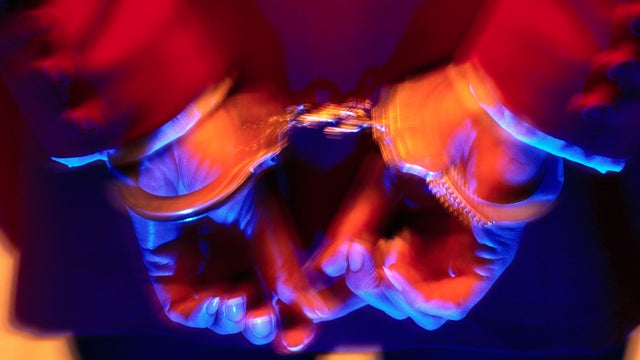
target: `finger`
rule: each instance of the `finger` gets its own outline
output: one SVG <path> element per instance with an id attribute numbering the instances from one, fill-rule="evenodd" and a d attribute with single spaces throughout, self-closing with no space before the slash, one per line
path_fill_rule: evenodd
<path id="1" fill-rule="evenodd" d="M 362 306 L 362 302 L 357 299 L 342 280 L 327 281 L 326 277 L 314 268 L 309 266 L 301 267 L 297 259 L 295 245 L 299 242 L 293 231 L 294 226 L 289 223 L 286 210 L 276 198 L 274 193 L 262 193 L 261 189 L 256 196 L 259 200 L 256 206 L 260 214 L 254 226 L 253 239 L 255 254 L 260 272 L 268 288 L 275 293 L 282 302 L 302 313 L 310 321 L 323 321 L 334 319 Z"/>
<path id="2" fill-rule="evenodd" d="M 296 250 L 299 241 L 294 231 L 295 226 L 289 222 L 290 218 L 285 207 L 278 198 L 275 191 L 270 191 L 263 183 L 256 187 L 256 198 L 255 209 L 251 236 L 254 247 L 253 248 L 258 268 L 268 289 L 276 294 L 284 303 L 296 307 L 310 318 L 314 319 L 328 315 L 328 309 L 315 289 L 311 286 L 298 261 Z"/>
<path id="3" fill-rule="evenodd" d="M 446 318 L 432 314 L 426 308 L 417 306 L 416 295 L 412 290 L 412 285 L 401 276 L 391 269 L 384 267 L 383 270 L 387 280 L 392 286 L 383 287 L 383 291 L 388 298 L 396 308 L 405 313 L 418 325 L 427 330 L 435 330 L 442 326 L 447 320 Z"/>
<path id="4" fill-rule="evenodd" d="M 407 314 L 417 323 L 426 329 L 433 330 L 441 326 L 447 320 L 456 320 L 466 315 L 466 306 L 468 298 L 464 292 L 464 285 L 469 285 L 465 276 L 457 276 L 450 269 L 448 277 L 444 278 L 430 279 L 428 274 L 422 274 L 417 266 L 418 261 L 415 257 L 421 255 L 415 252 L 418 245 L 410 246 L 410 241 L 415 241 L 410 232 L 403 231 L 393 239 L 379 246 L 380 256 L 384 258 L 384 264 L 382 268 L 384 276 L 384 282 L 383 291 L 395 306 Z M 438 258 L 431 258 L 427 261 L 433 261 Z M 429 264 L 423 264 L 427 270 Z M 455 278 L 457 282 L 449 282 Z"/>
<path id="5" fill-rule="evenodd" d="M 253 277 L 240 286 L 246 297 L 246 307 L 244 319 L 244 328 L 242 331 L 245 338 L 255 345 L 261 345 L 272 342 L 277 334 L 278 314 L 273 304 L 275 297 L 272 291 L 265 291 L 258 274 L 254 272 Z"/>
<path id="6" fill-rule="evenodd" d="M 153 285 L 157 296 L 168 318 L 175 322 L 189 327 L 200 328 L 206 328 L 212 325 L 216 317 L 220 304 L 220 299 L 216 291 L 208 290 L 197 292 L 191 288 L 183 284 L 176 284 L 169 278 L 160 277 L 153 279 Z"/>
<path id="7" fill-rule="evenodd" d="M 316 335 L 316 326 L 311 320 L 298 310 L 278 300 L 277 305 L 278 311 L 281 321 L 276 341 L 274 343 L 275 350 L 282 353 L 300 352 L 310 345 Z"/>
<path id="8" fill-rule="evenodd" d="M 523 231 L 524 225 L 520 224 L 506 225 L 495 224 L 489 227 L 472 226 L 472 231 L 475 238 L 479 245 L 475 253 L 480 259 L 486 260 L 484 264 L 477 266 L 474 270 L 477 274 L 494 279 L 498 277 L 510 264 L 515 257 Z"/>
<path id="9" fill-rule="evenodd" d="M 186 285 L 191 285 L 197 280 L 203 269 L 209 265 L 207 257 L 202 250 L 207 242 L 200 239 L 193 239 L 196 235 L 186 229 L 180 229 L 184 231 L 184 236 L 174 241 L 169 241 L 151 250 L 143 248 L 141 249 L 144 262 L 151 277 L 165 277 L 165 283 L 170 280 L 183 283 Z"/>
<path id="10" fill-rule="evenodd" d="M 351 244 L 348 257 L 349 265 L 349 269 L 345 274 L 346 283 L 353 292 L 361 298 L 368 304 L 384 312 L 388 315 L 395 319 L 401 320 L 406 318 L 407 314 L 396 307 L 383 291 L 381 287 L 381 277 L 374 261 L 371 246 L 355 242 Z"/>
<path id="11" fill-rule="evenodd" d="M 209 328 L 214 322 L 219 305 L 219 297 L 205 297 L 202 299 L 193 298 L 173 304 L 167 312 L 168 317 L 175 322 L 189 327 L 198 328 Z"/>
<path id="12" fill-rule="evenodd" d="M 387 280 L 392 284 L 387 293 L 398 306 L 408 312 L 412 318 L 425 314 L 439 317 L 449 320 L 459 320 L 465 317 L 468 313 L 487 292 L 497 277 L 483 277 L 475 273 L 449 277 L 430 281 L 422 281 L 410 275 L 406 275 L 407 271 L 397 266 L 384 269 Z"/>
<path id="13" fill-rule="evenodd" d="M 226 294 L 220 297 L 219 305 L 217 313 L 213 322 L 209 327 L 210 329 L 219 334 L 233 334 L 241 332 L 245 329 L 246 308 L 247 300 L 246 296 L 237 294 Z"/>
<path id="14" fill-rule="evenodd" d="M 265 304 L 255 309 L 248 310 L 245 319 L 245 327 L 242 334 L 252 343 L 256 345 L 261 345 L 272 342 L 275 338 L 277 334 L 277 314 L 274 308 L 269 304 Z"/>
<path id="15" fill-rule="evenodd" d="M 356 180 L 354 189 L 337 214 L 328 232 L 325 243 L 317 252 L 317 256 L 313 260 L 317 267 L 330 276 L 336 277 L 346 273 L 348 264 L 349 244 L 353 240 L 370 241 L 377 239 L 397 205 L 398 199 L 397 194 L 391 185 L 390 177 L 385 164 L 379 154 L 372 154 L 365 161 Z"/>
<path id="16" fill-rule="evenodd" d="M 478 226 L 476 225 L 472 226 L 472 232 L 477 242 L 495 249 L 508 249 L 517 248 L 520 240 L 523 234 L 524 224 L 512 224 L 508 225 L 504 224 L 495 225 L 484 227 Z"/>
<path id="17" fill-rule="evenodd" d="M 349 242 L 339 242 L 335 241 L 328 245 L 325 249 L 321 250 L 322 252 L 318 259 L 319 266 L 325 274 L 331 277 L 338 277 L 344 274 L 347 269 L 347 258 L 349 250 Z"/>
<path id="18" fill-rule="evenodd" d="M 168 277 L 176 275 L 177 271 L 177 256 L 174 254 L 152 251 L 142 248 L 142 258 L 148 274 L 151 278 L 162 277 Z"/>
<path id="19" fill-rule="evenodd" d="M 191 225 L 182 230 L 184 237 L 167 243 L 152 251 L 143 251 L 145 263 L 154 282 L 156 292 L 170 319 L 190 327 L 207 327 L 219 334 L 231 334 L 241 332 L 245 327 L 245 319 L 247 304 L 260 304 L 263 298 L 260 293 L 261 287 L 251 275 L 243 271 L 244 267 L 236 269 L 235 264 L 221 264 L 222 259 L 213 259 L 207 255 L 210 251 L 205 246 L 209 243 L 204 239 L 197 239 L 197 227 Z M 242 258 L 236 258 L 235 263 L 243 263 Z M 224 252 L 228 254 L 228 248 L 219 248 Z M 227 242 L 234 240 L 229 238 Z"/>
<path id="20" fill-rule="evenodd" d="M 317 286 L 319 289 L 318 294 L 327 308 L 327 313 L 312 320 L 315 322 L 327 321 L 336 319 L 346 315 L 353 311 L 358 309 L 366 304 L 362 298 L 353 293 L 351 289 L 347 285 L 344 278 L 336 279 L 327 286 L 325 282 L 322 286 Z"/>

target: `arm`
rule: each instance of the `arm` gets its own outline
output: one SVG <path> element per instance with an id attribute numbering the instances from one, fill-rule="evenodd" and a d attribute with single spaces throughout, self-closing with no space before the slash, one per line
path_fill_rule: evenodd
<path id="1" fill-rule="evenodd" d="M 544 150 L 602 171 L 620 170 L 622 160 L 632 154 L 638 137 L 640 124 L 637 115 L 639 101 L 637 65 L 640 47 L 637 28 L 640 5 L 635 1 L 622 2 L 614 1 L 532 1 L 520 2 L 499 0 L 490 2 L 472 30 L 458 54 L 458 62 L 474 62 L 487 78 L 500 107 L 490 104 L 485 108 L 496 121 L 519 139 Z M 538 131 L 534 137 L 522 130 L 522 126 L 528 127 L 527 132 Z"/>

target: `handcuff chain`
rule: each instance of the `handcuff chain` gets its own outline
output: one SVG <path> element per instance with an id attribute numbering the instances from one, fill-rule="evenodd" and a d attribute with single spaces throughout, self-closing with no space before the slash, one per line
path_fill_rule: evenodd
<path id="1" fill-rule="evenodd" d="M 367 100 L 363 101 L 357 101 L 353 100 L 340 104 L 325 103 L 321 104 L 304 104 L 288 107 L 285 111 L 285 117 L 290 127 L 295 128 L 305 128 L 322 129 L 323 133 L 330 137 L 339 138 L 344 135 L 358 133 L 373 126 L 371 113 L 373 106 L 371 102 Z"/>

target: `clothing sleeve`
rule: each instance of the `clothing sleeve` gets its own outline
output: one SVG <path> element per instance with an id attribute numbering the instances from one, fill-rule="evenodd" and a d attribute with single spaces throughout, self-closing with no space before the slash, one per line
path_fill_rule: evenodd
<path id="1" fill-rule="evenodd" d="M 550 143 L 555 143 L 556 155 L 571 159 L 571 153 L 580 152 L 579 162 L 597 169 L 598 157 L 604 157 L 614 162 L 632 155 L 640 133 L 638 56 L 640 47 L 640 2 L 558 0 L 541 0 L 521 1 L 497 0 L 488 2 L 458 53 L 458 61 L 472 61 L 481 68 L 494 87 L 504 108 L 490 115 L 504 127 L 512 126 L 511 132 L 524 137 L 528 133 L 534 132 L 539 135 L 535 141 L 529 136 L 532 145 L 543 148 Z"/>

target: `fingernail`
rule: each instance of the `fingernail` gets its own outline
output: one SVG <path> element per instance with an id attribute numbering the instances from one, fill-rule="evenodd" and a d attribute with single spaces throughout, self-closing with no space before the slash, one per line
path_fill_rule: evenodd
<path id="1" fill-rule="evenodd" d="M 325 318 L 329 316 L 330 315 L 330 311 L 329 310 L 326 306 L 323 301 L 318 302 L 320 303 L 316 303 L 315 310 L 315 311 L 319 318 Z"/>
<path id="2" fill-rule="evenodd" d="M 227 300 L 225 306 L 225 314 L 228 320 L 232 322 L 238 322 L 243 319 L 245 312 L 245 301 L 244 297 L 238 297 L 231 299 Z"/>
<path id="3" fill-rule="evenodd" d="M 288 351 L 293 352 L 297 352 L 303 350 L 309 343 L 313 338 L 315 334 L 315 326 L 308 327 L 299 327 L 292 329 L 287 330 L 282 333 L 282 343 Z"/>
<path id="4" fill-rule="evenodd" d="M 271 315 L 267 315 L 252 319 L 249 324 L 251 330 L 254 335 L 259 338 L 264 338 L 271 334 L 271 333 L 275 327 L 275 318 Z"/>
<path id="5" fill-rule="evenodd" d="M 217 297 L 215 298 L 210 300 L 207 304 L 205 308 L 206 313 L 211 316 L 215 315 L 219 307 L 219 297 Z"/>
<path id="6" fill-rule="evenodd" d="M 310 319 L 315 320 L 329 316 L 330 312 L 320 297 L 314 291 L 310 291 L 300 297 L 300 306 L 304 314 Z"/>
<path id="7" fill-rule="evenodd" d="M 320 316 L 314 307 L 310 306 L 303 305 L 302 304 L 301 309 L 305 315 L 306 316 L 310 319 L 313 320 L 317 320 Z"/>
<path id="8" fill-rule="evenodd" d="M 321 265 L 322 269 L 325 274 L 331 277 L 337 277 L 343 275 L 346 271 L 347 265 L 346 261 L 332 259 L 324 261 Z"/>
<path id="9" fill-rule="evenodd" d="M 326 255 L 324 260 L 321 263 L 321 267 L 325 274 L 331 277 L 338 277 L 344 275 L 347 269 L 348 264 L 348 260 L 349 242 L 344 241 L 336 248 L 331 248 Z"/>
<path id="10" fill-rule="evenodd" d="M 365 249 L 362 245 L 357 243 L 352 243 L 349 252 L 349 267 L 351 271 L 356 272 L 362 269 L 364 261 L 364 253 Z"/>

